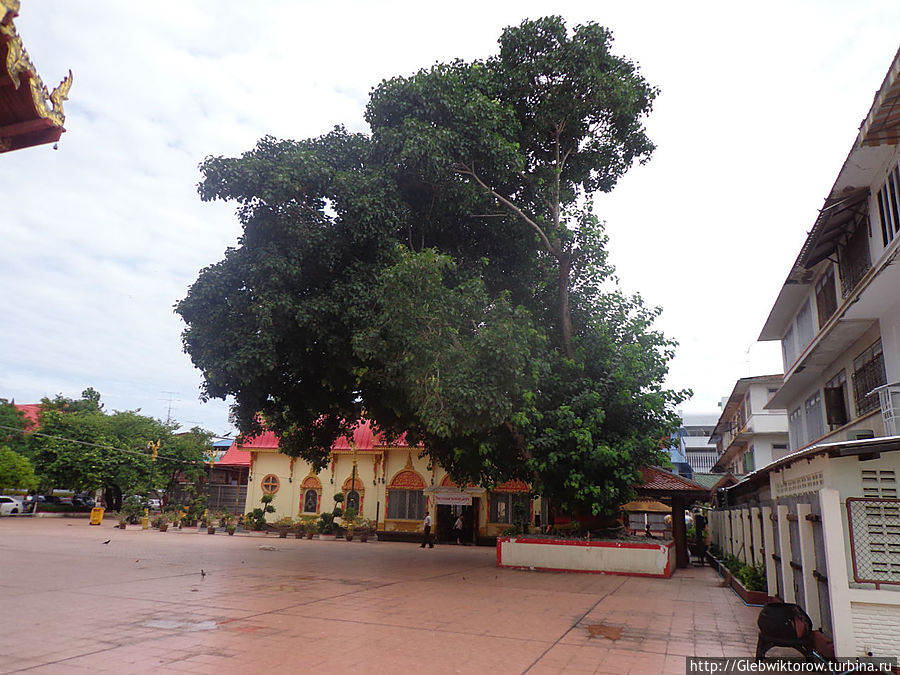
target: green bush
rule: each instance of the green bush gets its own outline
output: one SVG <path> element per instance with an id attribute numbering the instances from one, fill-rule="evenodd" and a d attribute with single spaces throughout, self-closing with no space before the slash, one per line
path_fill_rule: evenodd
<path id="1" fill-rule="evenodd" d="M 53 513 L 88 513 L 91 511 L 91 507 L 83 507 L 66 504 L 40 504 L 38 507 L 38 512 Z"/>
<path id="2" fill-rule="evenodd" d="M 768 587 L 765 566 L 761 564 L 756 565 L 743 565 L 742 568 L 735 573 L 736 578 L 749 590 L 756 591 L 766 591 Z"/>
<path id="3" fill-rule="evenodd" d="M 245 528 L 260 531 L 265 529 L 267 524 L 266 519 L 266 513 L 275 513 L 275 509 L 271 504 L 274 498 L 272 494 L 268 494 L 263 496 L 260 500 L 263 506 L 254 509 L 244 516 L 244 524 Z"/>
<path id="4" fill-rule="evenodd" d="M 765 567 L 763 564 L 751 565 L 745 563 L 735 556 L 730 554 L 720 557 L 712 554 L 721 560 L 722 563 L 732 574 L 747 590 L 756 591 L 766 591 L 768 587 Z"/>
<path id="5" fill-rule="evenodd" d="M 334 534 L 334 514 L 325 512 L 323 512 L 319 518 L 319 531 L 323 534 Z"/>

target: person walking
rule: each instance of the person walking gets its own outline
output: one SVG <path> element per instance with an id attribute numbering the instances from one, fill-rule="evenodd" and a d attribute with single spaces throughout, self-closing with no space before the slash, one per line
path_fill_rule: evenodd
<path id="1" fill-rule="evenodd" d="M 424 527 L 424 534 L 423 541 L 420 547 L 424 549 L 427 543 L 430 548 L 434 548 L 434 545 L 431 533 L 432 521 L 430 513 L 426 513 L 423 523 Z"/>
<path id="2" fill-rule="evenodd" d="M 461 513 L 460 513 L 453 526 L 453 531 L 455 535 L 457 545 L 461 545 L 461 539 L 463 528 L 463 517 Z"/>

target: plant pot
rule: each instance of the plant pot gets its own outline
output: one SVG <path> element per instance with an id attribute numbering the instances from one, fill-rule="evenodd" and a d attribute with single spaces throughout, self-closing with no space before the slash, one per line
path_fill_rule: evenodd
<path id="1" fill-rule="evenodd" d="M 159 530 L 161 532 L 166 532 L 169 524 L 163 523 L 161 525 L 160 523 Z"/>
<path id="2" fill-rule="evenodd" d="M 218 529 L 214 526 L 210 526 L 208 527 L 207 528 L 207 533 L 211 535 L 213 535 L 216 533 L 216 529 Z"/>
<path id="3" fill-rule="evenodd" d="M 295 535 L 295 539 L 299 539 L 303 538 L 303 534 L 305 534 L 301 531 L 297 531 L 293 534 Z"/>
<path id="4" fill-rule="evenodd" d="M 306 538 L 310 540 L 313 539 L 314 533 L 310 531 L 306 533 Z"/>
<path id="5" fill-rule="evenodd" d="M 368 538 L 368 533 L 366 532 L 362 532 L 359 536 L 360 542 L 367 542 Z"/>
<path id="6" fill-rule="evenodd" d="M 126 522 L 122 522 L 118 524 L 119 529 L 123 529 L 123 530 L 127 528 L 127 524 Z"/>
<path id="7" fill-rule="evenodd" d="M 229 536 L 233 536 L 235 534 L 236 528 L 232 527 L 226 529 Z"/>
<path id="8" fill-rule="evenodd" d="M 287 531 L 281 531 L 283 532 L 279 532 L 279 538 L 287 538 Z"/>
<path id="9" fill-rule="evenodd" d="M 345 534 L 345 539 L 348 541 L 352 541 L 354 537 L 354 533 L 351 531 L 347 531 Z"/>

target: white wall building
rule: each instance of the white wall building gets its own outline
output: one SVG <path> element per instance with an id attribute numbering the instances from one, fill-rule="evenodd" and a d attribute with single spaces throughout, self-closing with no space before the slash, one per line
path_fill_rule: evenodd
<path id="1" fill-rule="evenodd" d="M 787 413 L 782 409 L 769 409 L 765 407 L 770 397 L 777 393 L 782 383 L 782 374 L 742 378 L 737 381 L 731 394 L 721 405 L 722 411 L 711 437 L 712 442 L 716 444 L 718 458 L 712 470 L 715 474 L 729 472 L 737 475 L 749 473 L 789 453 Z"/>
<path id="2" fill-rule="evenodd" d="M 837 657 L 873 656 L 900 657 L 900 497 L 900 439 L 896 419 L 900 398 L 900 344 L 900 110 L 900 55 L 898 51 L 817 219 L 789 273 L 759 338 L 781 341 L 785 373 L 781 385 L 765 406 L 768 410 L 787 410 L 791 453 L 755 471 L 726 491 L 726 508 L 715 510 L 710 519 L 713 541 L 732 554 L 766 568 L 769 594 L 801 606 L 834 641 Z"/>
<path id="3" fill-rule="evenodd" d="M 799 450 L 818 442 L 844 440 L 895 433 L 892 405 L 882 410 L 876 388 L 900 381 L 900 264 L 896 260 L 900 243 L 900 114 L 898 72 L 900 65 L 896 59 L 807 239 L 786 280 L 760 335 L 762 341 L 779 340 L 782 345 L 785 375 L 781 388 L 770 400 L 767 408 L 788 410 L 791 450 Z M 900 402 L 900 389 L 895 384 L 886 400 Z"/>
<path id="4" fill-rule="evenodd" d="M 682 418 L 682 425 L 679 430 L 679 452 L 690 467 L 692 473 L 706 473 L 710 472 L 717 459 L 717 452 L 716 447 L 711 441 L 710 437 L 717 421 L 717 415 L 710 413 L 679 413 Z"/>

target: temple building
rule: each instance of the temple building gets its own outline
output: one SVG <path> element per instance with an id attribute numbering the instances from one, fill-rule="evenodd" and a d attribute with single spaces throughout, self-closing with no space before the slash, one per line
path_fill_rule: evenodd
<path id="1" fill-rule="evenodd" d="M 67 99 L 72 83 L 71 71 L 51 93 L 45 86 L 32 63 L 14 24 L 14 18 L 18 16 L 19 0 L 0 0 L 0 153 L 45 144 L 58 142 L 64 130 L 65 115 L 62 102 Z"/>
<path id="2" fill-rule="evenodd" d="M 451 530 L 458 516 L 463 516 L 463 541 L 470 543 L 488 540 L 499 535 L 523 514 L 531 525 L 541 525 L 541 499 L 531 499 L 528 485 L 520 481 L 511 481 L 490 489 L 478 486 L 458 487 L 441 467 L 420 456 L 421 448 L 410 447 L 403 437 L 391 440 L 374 431 L 368 421 L 361 421 L 355 428 L 352 439 L 340 436 L 332 447 L 331 460 L 324 471 L 316 472 L 305 460 L 292 458 L 279 452 L 277 435 L 269 431 L 234 444 L 234 452 L 249 452 L 249 474 L 246 511 L 258 506 L 263 495 L 272 494 L 275 517 L 316 515 L 332 511 L 335 505 L 334 494 L 341 493 L 344 498 L 343 506 L 357 508 L 361 516 L 370 520 L 380 534 L 388 538 L 411 538 L 422 532 L 422 523 L 426 512 L 430 513 L 434 523 L 433 530 L 438 541 L 456 539 Z"/>

